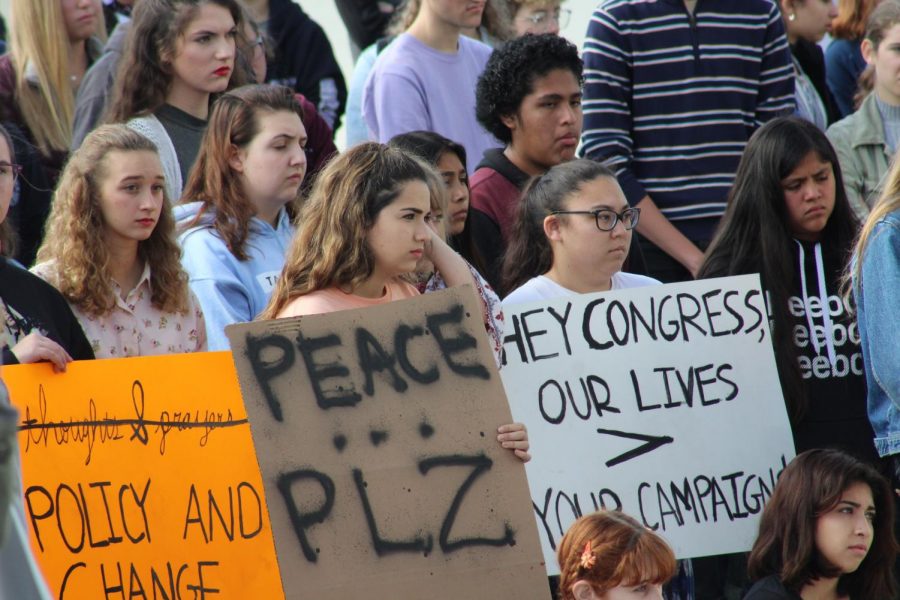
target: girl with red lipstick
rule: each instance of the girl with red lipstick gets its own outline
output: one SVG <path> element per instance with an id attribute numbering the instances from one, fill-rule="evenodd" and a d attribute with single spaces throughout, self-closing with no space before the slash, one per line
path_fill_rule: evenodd
<path id="1" fill-rule="evenodd" d="M 762 515 L 757 539 L 750 554 L 749 572 L 755 583 L 743 600 L 869 600 L 895 598 L 897 586 L 893 570 L 898 548 L 893 532 L 894 499 L 887 480 L 872 467 L 840 451 L 818 449 L 807 451 L 797 456 L 782 472 Z"/>
<path id="2" fill-rule="evenodd" d="M 155 147 L 150 140 L 123 125 L 103 125 L 90 134 L 68 162 L 55 195 L 44 242 L 38 253 L 39 264 L 32 271 L 53 285 L 63 294 L 81 324 L 97 358 L 114 358 L 200 351 L 206 350 L 205 324 L 199 304 L 188 287 L 187 276 L 181 268 L 179 248 L 174 237 L 174 221 L 165 188 L 163 170 Z"/>
<path id="3" fill-rule="evenodd" d="M 752 136 L 741 159 L 725 213 L 699 274 L 703 278 L 758 273 L 767 298 L 774 348 L 784 397 L 791 420 L 796 451 L 835 446 L 877 465 L 873 431 L 867 416 L 863 359 L 856 325 L 841 289 L 843 271 L 849 257 L 859 225 L 847 199 L 835 151 L 822 131 L 807 121 L 794 117 L 771 120 Z"/>
<path id="4" fill-rule="evenodd" d="M 467 265 L 428 224 L 431 219 L 431 190 L 441 188 L 439 183 L 429 185 L 437 176 L 425 163 L 400 150 L 376 143 L 363 143 L 338 156 L 322 171 L 298 218 L 298 228 L 269 303 L 260 317 L 266 319 L 325 313 L 367 307 L 418 296 L 420 292 L 403 278 L 412 272 L 421 258 L 426 257 L 441 274 L 448 286 L 475 285 Z M 522 424 L 508 424 L 498 429 L 498 441 L 524 461 L 529 461 L 527 432 Z"/>
<path id="5" fill-rule="evenodd" d="M 640 209 L 629 207 L 615 176 L 606 166 L 587 159 L 579 159 L 554 166 L 529 184 L 519 205 L 503 267 L 504 287 L 512 291 L 504 299 L 504 305 L 553 298 L 580 293 L 588 293 L 660 284 L 656 279 L 621 271 L 631 244 L 632 229 L 638 224 Z"/>
<path id="6" fill-rule="evenodd" d="M 120 64 L 107 121 L 124 123 L 156 143 L 165 173 L 169 197 L 178 201 L 198 153 L 212 102 L 217 94 L 250 81 L 241 61 L 235 61 L 239 39 L 243 45 L 243 24 L 241 8 L 237 0 L 142 0 L 135 8 L 128 42 Z"/>

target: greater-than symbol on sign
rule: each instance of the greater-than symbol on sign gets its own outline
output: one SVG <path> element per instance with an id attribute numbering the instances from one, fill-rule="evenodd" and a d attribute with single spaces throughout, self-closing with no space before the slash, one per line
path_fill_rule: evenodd
<path id="1" fill-rule="evenodd" d="M 656 436 L 638 433 L 633 433 L 615 430 L 601 428 L 596 431 L 602 435 L 609 435 L 622 438 L 643 441 L 645 443 L 633 449 L 614 457 L 605 463 L 607 467 L 611 467 L 652 451 L 666 444 L 674 442 L 674 438 L 667 436 Z"/>

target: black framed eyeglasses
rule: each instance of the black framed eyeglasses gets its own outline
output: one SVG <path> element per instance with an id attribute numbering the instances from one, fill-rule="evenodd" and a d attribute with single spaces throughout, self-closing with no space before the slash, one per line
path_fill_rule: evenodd
<path id="1" fill-rule="evenodd" d="M 0 179 L 8 179 L 12 182 L 14 182 L 22 171 L 23 167 L 18 164 L 4 162 L 0 162 Z"/>
<path id="2" fill-rule="evenodd" d="M 588 211 L 573 211 L 561 210 L 553 211 L 549 214 L 555 215 L 564 214 L 586 214 L 594 216 L 597 228 L 602 231 L 612 231 L 620 220 L 626 230 L 630 230 L 638 225 L 640 213 L 640 208 L 629 207 L 617 214 L 613 209 L 604 208 Z"/>

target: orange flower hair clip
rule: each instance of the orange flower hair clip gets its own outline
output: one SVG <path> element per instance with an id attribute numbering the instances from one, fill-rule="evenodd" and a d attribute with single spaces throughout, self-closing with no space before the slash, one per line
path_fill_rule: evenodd
<path id="1" fill-rule="evenodd" d="M 595 566 L 596 562 L 596 557 L 592 550 L 590 540 L 585 545 L 585 546 L 580 558 L 580 565 L 583 569 L 587 570 L 591 569 Z"/>

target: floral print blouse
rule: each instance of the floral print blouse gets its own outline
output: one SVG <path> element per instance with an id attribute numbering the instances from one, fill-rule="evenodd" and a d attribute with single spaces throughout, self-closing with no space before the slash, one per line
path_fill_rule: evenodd
<path id="1" fill-rule="evenodd" d="M 154 306 L 151 300 L 150 267 L 147 263 L 138 284 L 122 299 L 121 289 L 115 281 L 111 281 L 116 301 L 115 309 L 100 317 L 83 313 L 75 304 L 71 306 L 97 358 L 117 358 L 205 351 L 207 347 L 204 317 L 198 301 L 193 292 L 189 291 L 189 309 L 185 314 L 165 312 Z M 35 274 L 53 283 L 47 276 L 54 271 L 49 263 L 43 263 L 31 268 Z"/>

